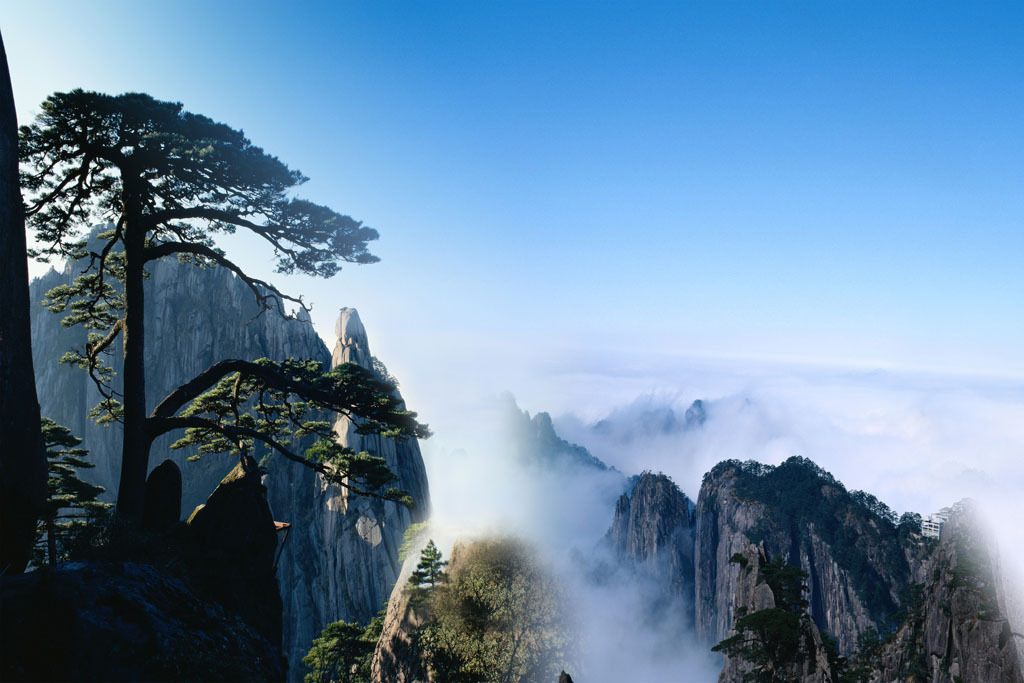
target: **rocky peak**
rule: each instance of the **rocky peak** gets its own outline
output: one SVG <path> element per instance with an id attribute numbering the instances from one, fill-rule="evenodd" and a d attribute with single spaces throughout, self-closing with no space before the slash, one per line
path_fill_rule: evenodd
<path id="1" fill-rule="evenodd" d="M 550 415 L 545 412 L 539 412 L 531 418 L 528 411 L 520 410 L 512 394 L 505 394 L 502 398 L 507 436 L 521 460 L 525 463 L 549 468 L 580 467 L 612 472 L 617 474 L 617 470 L 608 466 L 582 446 L 563 440 L 556 432 Z"/>
<path id="2" fill-rule="evenodd" d="M 681 549 L 683 544 L 692 545 L 691 531 L 693 519 L 690 513 L 690 501 L 670 478 L 663 474 L 645 472 L 639 478 L 630 493 L 622 495 L 617 502 L 614 520 L 608 536 L 618 556 L 636 562 L 645 562 L 665 553 Z M 687 548 L 686 556 L 692 559 L 692 549 Z"/>
<path id="3" fill-rule="evenodd" d="M 1016 634 L 1012 632 L 998 588 L 991 542 L 971 505 L 966 505 L 953 515 L 943 527 L 939 546 L 930 555 L 924 584 L 919 586 L 906 606 L 908 617 L 895 636 L 875 657 L 872 681 L 876 683 L 913 678 L 940 683 L 1003 681 L 1013 683 L 1024 681 L 1019 660 Z"/>
<path id="4" fill-rule="evenodd" d="M 360 500 L 353 502 L 336 487 L 326 485 L 313 471 L 273 456 L 265 463 L 267 496 L 275 520 L 291 523 L 293 529 L 276 568 L 284 604 L 283 631 L 284 651 L 291 663 L 290 679 L 302 681 L 301 658 L 325 625 L 338 620 L 367 622 L 387 599 L 397 573 L 397 553 L 406 527 L 429 510 L 429 496 L 424 465 L 415 439 L 402 442 L 350 434 L 348 424 L 338 425 L 349 446 L 383 456 L 397 477 L 394 485 L 411 493 L 418 507 L 413 512 L 395 503 Z M 329 367 L 333 357 L 301 309 L 291 318 L 269 313 L 260 316 L 249 288 L 225 268 L 197 268 L 165 259 L 146 264 L 151 276 L 146 282 L 147 404 L 152 407 L 171 390 L 195 377 L 215 362 L 229 358 L 314 359 Z M 89 409 L 100 399 L 85 372 L 56 362 L 67 349 L 85 343 L 87 330 L 61 327 L 60 317 L 35 304 L 31 317 L 36 379 L 43 413 L 82 436 L 97 467 L 87 473 L 91 482 L 106 486 L 108 496 L 116 495 L 120 458 L 119 434 L 97 425 L 88 418 Z M 182 507 L 187 511 L 202 503 L 234 465 L 230 457 L 206 456 L 199 462 L 186 462 L 195 449 L 167 450 L 178 435 L 162 435 L 154 444 L 151 455 L 152 466 L 169 457 L 182 469 Z M 335 364 L 350 361 L 371 369 L 373 364 L 364 326 L 354 308 L 342 308 L 336 325 Z M 50 271 L 31 285 L 30 300 L 39 303 L 50 288 L 71 282 L 78 269 L 72 266 Z M 121 354 L 113 353 L 109 363 L 120 374 Z"/>
<path id="5" fill-rule="evenodd" d="M 737 571 L 728 561 L 749 542 L 764 542 L 770 556 L 780 556 L 808 573 L 810 612 L 821 628 L 836 637 L 841 654 L 854 652 L 859 635 L 872 627 L 883 631 L 886 621 L 898 608 L 912 576 L 906 545 L 918 542 L 903 533 L 888 508 L 866 493 L 849 492 L 827 472 L 804 458 L 794 457 L 775 467 L 753 462 L 726 461 L 716 466 L 704 478 L 697 506 L 696 584 L 695 593 L 698 633 L 709 643 L 720 641 L 731 626 L 729 607 L 736 589 Z"/>
<path id="6" fill-rule="evenodd" d="M 366 331 L 355 308 L 342 307 L 335 325 L 336 342 L 332 358 L 332 365 L 336 366 L 348 362 L 355 363 L 367 369 L 372 369 L 373 365 Z"/>
<path id="7" fill-rule="evenodd" d="M 643 584 L 655 592 L 650 597 L 652 615 L 657 615 L 671 604 L 671 609 L 682 611 L 686 625 L 692 623 L 692 603 L 694 576 L 694 549 L 693 520 L 690 501 L 670 478 L 663 474 L 645 472 L 637 480 L 631 491 L 618 499 L 612 525 L 607 534 L 607 540 L 620 566 L 644 579 Z"/>

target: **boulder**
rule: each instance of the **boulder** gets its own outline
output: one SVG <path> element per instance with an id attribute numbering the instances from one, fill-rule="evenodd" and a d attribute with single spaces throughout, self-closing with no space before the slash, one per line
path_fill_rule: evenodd
<path id="1" fill-rule="evenodd" d="M 174 526 L 181 518 L 182 478 L 180 470 L 172 460 L 166 459 L 151 472 L 146 482 L 143 524 L 145 529 L 159 531 L 166 530 Z"/>
<path id="2" fill-rule="evenodd" d="M 280 647 L 282 632 L 282 605 L 275 573 L 274 562 L 278 539 L 258 466 L 251 457 L 246 456 L 221 482 L 203 505 L 197 507 L 188 520 L 185 536 L 190 555 L 191 573 L 203 594 L 217 600 L 230 612 L 238 614 L 275 647 Z"/>

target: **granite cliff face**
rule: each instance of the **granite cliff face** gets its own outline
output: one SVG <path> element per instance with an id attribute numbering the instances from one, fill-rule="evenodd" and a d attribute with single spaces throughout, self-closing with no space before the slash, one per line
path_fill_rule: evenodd
<path id="1" fill-rule="evenodd" d="M 694 518 L 690 501 L 666 475 L 647 472 L 640 476 L 630 493 L 622 495 L 617 502 L 613 522 L 607 538 L 619 563 L 651 579 L 658 585 L 666 588 L 671 596 L 682 600 L 682 609 L 689 610 L 692 603 L 694 576 L 694 545 L 693 530 Z"/>
<path id="2" fill-rule="evenodd" d="M 854 652 L 859 636 L 872 626 L 882 632 L 890 616 L 897 611 L 921 560 L 920 539 L 890 520 L 886 508 L 867 495 L 849 492 L 828 474 L 803 458 L 793 458 L 774 468 L 726 460 L 705 476 L 698 500 L 696 515 L 695 584 L 697 636 L 710 645 L 724 638 L 732 625 L 731 606 L 736 595 L 739 569 L 728 560 L 752 541 L 763 542 L 770 557 L 780 556 L 808 573 L 810 613 L 819 627 L 836 638 L 841 654 Z"/>
<path id="3" fill-rule="evenodd" d="M 202 269 L 165 259 L 148 264 L 150 279 L 146 281 L 146 327 L 147 407 L 151 409 L 172 390 L 221 359 L 234 358 L 253 360 L 263 357 L 280 360 L 291 357 L 309 358 L 329 364 L 330 356 L 305 313 L 300 310 L 297 317 L 288 319 L 269 313 L 259 316 L 251 291 L 230 272 L 222 268 Z M 62 315 L 53 313 L 38 305 L 47 291 L 60 284 L 70 284 L 77 273 L 78 264 L 70 264 L 61 272 L 53 270 L 31 283 L 33 354 L 41 413 L 68 427 L 75 434 L 83 438 L 83 447 L 90 449 L 96 468 L 85 473 L 86 478 L 107 488 L 107 499 L 113 501 L 120 472 L 120 435 L 115 428 L 97 426 L 87 415 L 100 398 L 86 372 L 57 361 L 67 350 L 84 344 L 86 331 L 79 327 L 65 328 L 60 325 Z M 179 435 L 169 434 L 158 438 L 151 449 L 150 467 L 169 457 L 180 467 L 183 475 L 182 510 L 189 511 L 202 503 L 236 462 L 229 456 L 207 457 L 196 463 L 186 462 L 195 449 L 169 450 L 169 446 Z M 106 360 L 120 376 L 122 361 L 119 343 Z"/>
<path id="4" fill-rule="evenodd" d="M 1000 599 L 990 546 L 968 506 L 944 525 L 939 546 L 932 554 L 926 566 L 928 577 L 909 609 L 909 618 L 897 632 L 894 639 L 873 657 L 875 665 L 871 680 L 875 683 L 883 683 L 911 678 L 939 683 L 979 683 L 993 681 L 1017 683 L 1023 680 L 1018 654 L 1017 638 L 1005 616 L 1005 607 Z"/>
<path id="5" fill-rule="evenodd" d="M 395 485 L 409 492 L 416 504 L 412 511 L 400 504 L 350 495 L 347 489 L 327 484 L 320 475 L 277 461 L 267 476 L 270 504 L 280 518 L 287 509 L 293 532 L 282 554 L 278 570 L 285 602 L 285 650 L 292 665 L 290 677 L 301 681 L 301 658 L 326 624 L 339 620 L 366 623 L 382 608 L 390 596 L 401 568 L 397 559 L 405 530 L 412 524 L 424 520 L 429 513 L 429 491 L 422 457 L 416 440 L 397 441 L 373 435 L 359 435 L 348 418 L 340 418 L 334 426 L 340 442 L 358 452 L 363 450 L 382 456 L 397 478 Z M 335 328 L 337 339 L 331 366 L 352 361 L 372 370 L 373 362 L 365 330 L 355 309 L 342 308 Z"/>
<path id="6" fill-rule="evenodd" d="M 425 517 L 429 507 L 429 494 L 422 457 L 415 439 L 403 442 L 357 435 L 344 419 L 336 425 L 340 440 L 357 451 L 368 450 L 384 457 L 398 478 L 394 485 L 410 493 L 418 505 L 411 511 L 396 503 L 350 498 L 345 490 L 327 484 L 310 470 L 273 456 L 265 463 L 267 495 L 274 519 L 293 524 L 276 568 L 283 602 L 283 651 L 291 663 L 290 679 L 302 680 L 301 659 L 325 624 L 339 620 L 366 622 L 384 605 L 398 572 L 397 554 L 406 526 Z M 165 260 L 149 264 L 150 279 L 146 283 L 147 405 L 151 408 L 170 391 L 221 359 L 310 358 L 329 365 L 350 361 L 372 369 L 374 364 L 364 329 L 354 309 L 342 309 L 336 329 L 338 340 L 333 356 L 315 332 L 307 314 L 301 311 L 292 319 L 269 313 L 259 316 L 250 290 L 229 272 L 221 268 L 202 269 Z M 117 429 L 98 427 L 88 417 L 88 410 L 98 402 L 98 395 L 84 371 L 56 362 L 65 351 L 84 342 L 84 330 L 59 326 L 60 317 L 35 304 L 32 313 L 33 353 L 42 412 L 80 435 L 97 467 L 89 472 L 91 480 L 106 487 L 109 500 L 116 494 L 120 460 Z M 155 441 L 150 458 L 151 468 L 169 457 L 182 471 L 182 510 L 188 512 L 205 500 L 238 460 L 227 456 L 208 456 L 196 463 L 186 462 L 193 449 L 171 451 L 168 447 L 177 436 L 171 433 Z M 31 301 L 38 304 L 50 288 L 74 280 L 74 264 L 61 272 L 53 270 L 31 284 Z M 119 372 L 121 357 L 116 351 L 107 361 Z"/>
<path id="7" fill-rule="evenodd" d="M 761 575 L 761 569 L 769 562 L 763 543 L 758 546 L 748 542 L 738 554 L 743 560 L 734 564 L 739 568 L 732 610 L 734 614 L 752 614 L 759 611 L 781 607 L 779 601 L 768 581 Z M 800 619 L 797 652 L 793 658 L 798 663 L 791 663 L 782 670 L 773 670 L 774 680 L 783 680 L 795 683 L 832 683 L 835 679 L 819 629 L 813 620 L 806 615 Z M 745 676 L 755 669 L 750 663 L 738 657 L 726 656 L 723 668 L 718 678 L 719 683 L 743 683 Z"/>

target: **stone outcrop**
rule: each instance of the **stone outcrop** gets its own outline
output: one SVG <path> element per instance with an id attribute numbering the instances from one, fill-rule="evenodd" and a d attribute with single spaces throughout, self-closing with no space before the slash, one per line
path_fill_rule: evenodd
<path id="1" fill-rule="evenodd" d="M 282 681 L 285 671 L 277 648 L 242 621 L 226 613 L 218 604 L 201 599 L 184 584 L 149 565 L 68 563 L 54 568 L 44 568 L 19 576 L 0 578 L 0 602 L 3 606 L 3 617 L 0 621 L 0 679 L 7 681 L 169 681 L 192 680 L 217 681 Z"/>
<path id="2" fill-rule="evenodd" d="M 398 478 L 394 485 L 411 493 L 418 506 L 411 511 L 398 504 L 349 497 L 343 489 L 327 485 L 311 470 L 272 456 L 265 464 L 268 502 L 276 520 L 293 524 L 278 564 L 278 577 L 284 606 L 283 647 L 291 666 L 289 677 L 302 681 L 302 658 L 326 624 L 339 620 L 366 623 L 386 601 L 398 572 L 397 554 L 406 526 L 425 517 L 430 505 L 424 464 L 416 440 L 401 442 L 357 435 L 344 420 L 338 426 L 344 442 L 357 450 L 367 450 L 384 457 Z M 300 309 L 292 319 L 272 313 L 259 314 L 249 288 L 222 268 L 203 269 L 163 259 L 146 265 L 151 277 L 146 281 L 147 405 L 151 408 L 170 391 L 221 359 L 310 358 L 331 367 L 332 355 L 314 330 L 308 315 Z M 113 429 L 96 426 L 88 417 L 88 410 L 100 400 L 85 372 L 56 362 L 65 351 L 84 342 L 84 330 L 60 327 L 60 316 L 35 305 L 32 315 L 35 367 L 43 412 L 82 437 L 96 468 L 85 473 L 89 480 L 106 487 L 110 501 L 116 494 L 120 463 L 119 434 Z M 187 511 L 202 503 L 237 461 L 228 455 L 205 456 L 198 462 L 186 462 L 196 449 L 169 450 L 169 446 L 179 435 L 171 434 L 158 438 L 151 451 L 151 464 L 170 458 L 182 472 L 182 508 Z M 371 369 L 374 364 L 364 329 L 354 309 L 343 309 L 339 318 L 336 362 L 352 361 Z M 71 282 L 76 273 L 74 264 L 59 272 L 54 270 L 31 284 L 31 300 L 39 303 L 50 288 Z M 107 361 L 120 372 L 120 354 L 114 351 Z"/>
<path id="3" fill-rule="evenodd" d="M 616 557 L 620 563 L 653 579 L 656 585 L 665 587 L 672 596 L 683 599 L 684 609 L 689 609 L 692 603 L 694 572 L 694 543 L 693 530 L 694 518 L 690 501 L 666 475 L 647 472 L 640 476 L 630 493 L 622 495 L 617 502 L 613 522 L 607 538 Z"/>
<path id="4" fill-rule="evenodd" d="M 805 613 L 799 619 L 797 650 L 782 670 L 770 669 L 774 680 L 790 681 L 794 683 L 833 683 L 835 676 L 831 668 L 821 635 L 813 619 Z M 761 574 L 761 569 L 769 561 L 763 545 L 757 546 L 748 542 L 738 554 L 743 558 L 742 562 L 733 563 L 737 568 L 737 580 L 732 610 L 734 614 L 748 614 L 780 607 L 772 588 Z M 737 656 L 726 656 L 724 665 L 718 679 L 719 683 L 743 683 L 745 675 L 755 670 L 751 663 Z M 727 635 L 735 635 L 734 630 Z"/>
<path id="5" fill-rule="evenodd" d="M 871 627 L 879 628 L 897 608 L 913 577 L 908 547 L 917 546 L 921 540 L 903 535 L 894 523 L 863 504 L 829 475 L 804 459 L 792 458 L 776 468 L 727 461 L 718 465 L 704 477 L 696 509 L 695 604 L 698 637 L 710 645 L 722 640 L 732 626 L 731 605 L 737 589 L 738 569 L 728 561 L 750 541 L 763 541 L 770 557 L 781 556 L 808 573 L 810 613 L 820 628 L 835 637 L 842 655 L 854 652 L 859 636 Z"/>
<path id="6" fill-rule="evenodd" d="M 40 413 L 34 380 L 31 343 L 25 229 L 18 173 L 18 139 L 15 106 L 3 43 L 0 38 L 0 573 L 22 572 L 31 557 L 36 522 L 43 511 L 46 494 L 46 463 L 40 429 Z"/>
<path id="7" fill-rule="evenodd" d="M 181 514 L 182 481 L 181 472 L 177 465 L 170 459 L 166 459 L 152 471 L 147 479 L 146 484 L 143 524 L 144 528 L 157 531 L 162 531 L 170 529 L 180 520 Z"/>
<path id="8" fill-rule="evenodd" d="M 249 456 L 245 456 L 218 485 L 205 504 L 197 507 L 188 520 L 186 538 L 191 553 L 190 572 L 205 594 L 215 599 L 231 612 L 239 615 L 274 646 L 281 644 L 282 620 L 282 605 L 274 568 L 274 562 L 278 541 L 274 523 L 256 462 Z"/>
<path id="9" fill-rule="evenodd" d="M 695 517 L 695 585 L 694 592 L 696 632 L 699 640 L 710 646 L 725 638 L 732 625 L 732 607 L 737 591 L 740 567 L 730 562 L 730 558 L 744 549 L 750 543 L 747 534 L 765 515 L 765 507 L 757 502 L 737 500 L 734 491 L 738 475 L 734 468 L 721 469 L 717 468 L 705 476 L 698 498 Z"/>
<path id="10" fill-rule="evenodd" d="M 1001 603 L 989 544 L 971 509 L 967 507 L 944 525 L 940 545 L 932 554 L 928 566 L 928 576 L 907 620 L 890 643 L 880 651 L 871 680 L 876 683 L 910 679 L 930 681 L 934 683 L 981 683 L 993 681 L 1016 683 L 1023 681 L 1019 659 L 1017 638 L 1005 616 L 1005 608 Z"/>

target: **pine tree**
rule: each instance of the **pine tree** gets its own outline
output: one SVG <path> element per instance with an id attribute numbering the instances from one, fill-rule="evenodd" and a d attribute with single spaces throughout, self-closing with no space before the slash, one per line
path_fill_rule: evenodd
<path id="1" fill-rule="evenodd" d="M 432 588 L 440 581 L 444 573 L 444 568 L 448 563 L 442 560 L 442 554 L 431 538 L 422 552 L 417 568 L 410 577 L 410 582 L 417 587 L 421 587 L 427 584 Z"/>
<path id="2" fill-rule="evenodd" d="M 97 500 L 104 491 L 103 487 L 87 483 L 78 477 L 77 470 L 92 468 L 96 465 L 86 460 L 89 451 L 79 447 L 82 440 L 72 434 L 70 430 L 45 417 L 40 420 L 48 467 L 48 493 L 44 518 L 38 524 L 36 534 L 37 544 L 36 563 L 42 565 L 45 561 L 52 566 L 60 560 L 59 550 L 69 536 L 89 522 L 105 514 L 113 505 Z M 45 555 L 42 547 L 45 540 Z"/>
<path id="3" fill-rule="evenodd" d="M 261 312 L 284 315 L 286 301 L 305 307 L 304 302 L 249 274 L 214 245 L 214 236 L 240 231 L 267 245 L 275 256 L 278 272 L 330 278 L 346 263 L 368 264 L 379 260 L 366 249 L 378 232 L 350 217 L 292 195 L 292 189 L 307 179 L 255 145 L 240 131 L 185 110 L 180 103 L 160 101 L 139 92 L 115 96 L 78 90 L 50 95 L 43 103 L 35 124 L 20 128 L 21 183 L 26 195 L 25 214 L 40 246 L 35 255 L 43 260 L 56 256 L 78 262 L 80 276 L 46 294 L 50 310 L 68 313 L 61 324 L 89 329 L 88 343 L 61 359 L 86 369 L 103 399 L 94 413 L 100 421 L 122 423 L 122 456 L 116 514 L 127 521 L 141 524 L 150 447 L 159 435 L 186 430 L 179 444 L 196 443 L 202 453 L 232 452 L 243 458 L 259 442 L 292 461 L 316 470 L 331 482 L 357 493 L 408 502 L 404 492 L 380 489 L 393 478 L 383 459 L 339 447 L 328 422 L 308 418 L 319 409 L 357 418 L 360 433 L 420 438 L 430 434 L 398 400 L 394 385 L 351 363 L 326 373 L 320 364 L 302 360 L 220 361 L 170 393 L 149 413 L 146 396 L 144 279 L 148 262 L 169 257 L 201 267 L 225 267 L 249 287 Z M 112 369 L 103 359 L 120 337 L 124 361 L 120 386 L 114 386 Z M 307 436 L 319 437 L 314 450 L 295 454 L 290 443 Z M 83 230 L 100 222 L 112 226 L 90 244 L 81 237 Z"/>

